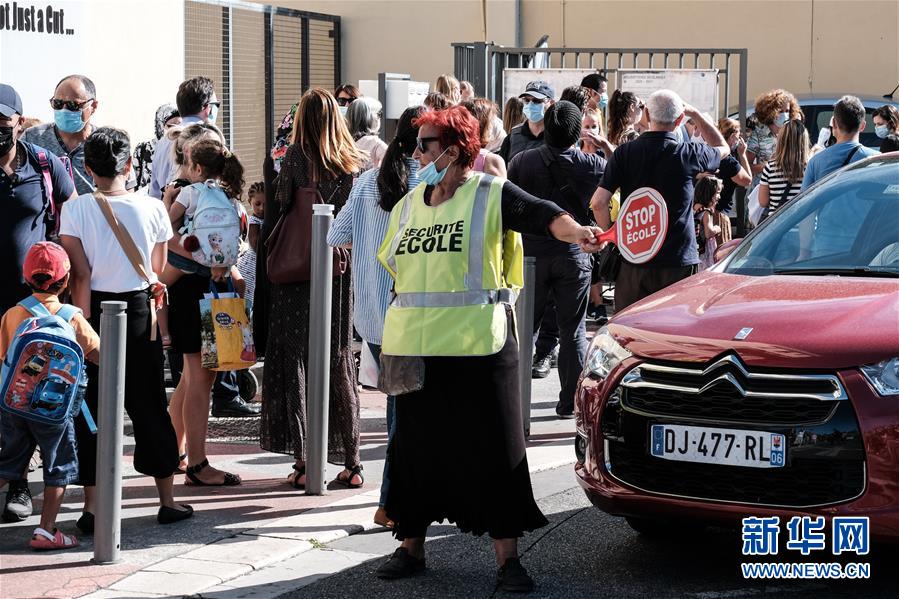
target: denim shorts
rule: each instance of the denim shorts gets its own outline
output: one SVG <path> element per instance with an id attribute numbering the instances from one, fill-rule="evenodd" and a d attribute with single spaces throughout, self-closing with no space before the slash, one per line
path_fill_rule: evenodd
<path id="1" fill-rule="evenodd" d="M 5 412 L 0 412 L 0 477 L 9 480 L 23 480 L 36 446 L 40 448 L 44 474 L 44 482 L 46 486 L 63 487 L 78 480 L 78 464 L 74 426 L 72 420 L 68 420 L 64 425 L 49 425 L 25 419 L 19 416 Z"/>
<path id="2" fill-rule="evenodd" d="M 201 265 L 194 261 L 172 251 L 168 251 L 168 255 L 167 259 L 168 263 L 185 273 L 190 274 L 199 274 L 200 276 L 209 277 L 211 276 L 211 271 L 208 267 Z"/>

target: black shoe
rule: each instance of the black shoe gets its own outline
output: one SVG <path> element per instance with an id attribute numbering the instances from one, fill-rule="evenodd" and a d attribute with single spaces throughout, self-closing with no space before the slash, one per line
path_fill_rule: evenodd
<path id="1" fill-rule="evenodd" d="M 27 481 L 23 480 L 19 481 L 9 481 L 7 491 L 5 507 L 1 517 L 4 522 L 15 522 L 22 521 L 31 516 L 33 511 L 32 496 Z"/>
<path id="2" fill-rule="evenodd" d="M 500 590 L 510 592 L 531 592 L 534 588 L 534 582 L 520 562 L 519 558 L 508 558 L 503 566 L 498 569 L 497 576 L 497 583 Z"/>
<path id="3" fill-rule="evenodd" d="M 181 504 L 180 506 L 183 510 L 172 508 L 165 506 L 161 506 L 158 511 L 157 520 L 159 524 L 169 524 L 181 521 L 192 517 L 194 510 L 190 505 Z"/>
<path id="4" fill-rule="evenodd" d="M 559 419 L 574 419 L 574 411 L 573 407 L 568 408 L 564 408 L 560 405 L 558 403 L 555 409 L 556 414 Z"/>
<path id="5" fill-rule="evenodd" d="M 214 404 L 212 408 L 212 417 L 241 417 L 258 416 L 261 410 L 261 406 L 248 403 L 238 396 L 226 402 L 219 404 Z"/>
<path id="6" fill-rule="evenodd" d="M 76 521 L 76 527 L 85 535 L 93 535 L 95 526 L 95 517 L 93 513 L 87 512 L 83 512 L 82 516 Z"/>
<path id="7" fill-rule="evenodd" d="M 550 364 L 551 368 L 557 368 L 558 364 L 559 352 L 559 346 L 557 345 L 552 351 L 550 355 L 551 359 L 551 363 Z"/>
<path id="8" fill-rule="evenodd" d="M 425 558 L 414 558 L 404 547 L 399 547 L 384 564 L 381 565 L 375 572 L 377 577 L 383 579 L 398 579 L 408 577 L 423 571 L 425 568 Z"/>
<path id="9" fill-rule="evenodd" d="M 551 368 L 551 354 L 538 359 L 535 358 L 532 368 L 532 378 L 538 379 L 545 378 L 549 375 Z"/>

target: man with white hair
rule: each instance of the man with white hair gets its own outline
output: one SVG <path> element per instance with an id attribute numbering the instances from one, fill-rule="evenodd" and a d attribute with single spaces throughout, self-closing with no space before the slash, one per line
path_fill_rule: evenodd
<path id="1" fill-rule="evenodd" d="M 633 141 L 618 147 L 607 164 L 602 180 L 590 202 L 597 224 L 605 230 L 612 226 L 610 215 L 610 198 L 620 188 L 622 202 L 635 190 L 642 187 L 654 188 L 664 198 L 668 211 L 668 225 L 665 240 L 659 252 L 651 261 L 638 265 L 622 260 L 615 288 L 615 309 L 618 311 L 698 271 L 699 257 L 693 221 L 693 194 L 695 177 L 702 172 L 714 173 L 719 167 L 720 161 L 730 154 L 730 149 L 714 123 L 670 90 L 659 90 L 648 97 L 644 109 L 644 119 L 648 120 L 649 129 Z M 692 119 L 706 143 L 680 142 L 674 132 L 688 118 Z"/>

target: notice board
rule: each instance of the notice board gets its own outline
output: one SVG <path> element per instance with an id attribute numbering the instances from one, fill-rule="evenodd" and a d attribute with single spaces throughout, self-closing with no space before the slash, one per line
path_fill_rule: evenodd
<path id="1" fill-rule="evenodd" d="M 716 121 L 718 117 L 718 69 L 619 69 L 617 72 L 619 89 L 635 93 L 644 100 L 652 93 L 660 89 L 670 89 L 679 94 L 684 101 L 692 105 L 701 112 L 710 114 Z"/>

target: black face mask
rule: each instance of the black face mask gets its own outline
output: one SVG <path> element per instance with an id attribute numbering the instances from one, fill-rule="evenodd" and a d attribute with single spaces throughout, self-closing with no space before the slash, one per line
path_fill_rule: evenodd
<path id="1" fill-rule="evenodd" d="M 14 146 L 13 127 L 0 127 L 0 156 L 5 155 Z"/>

